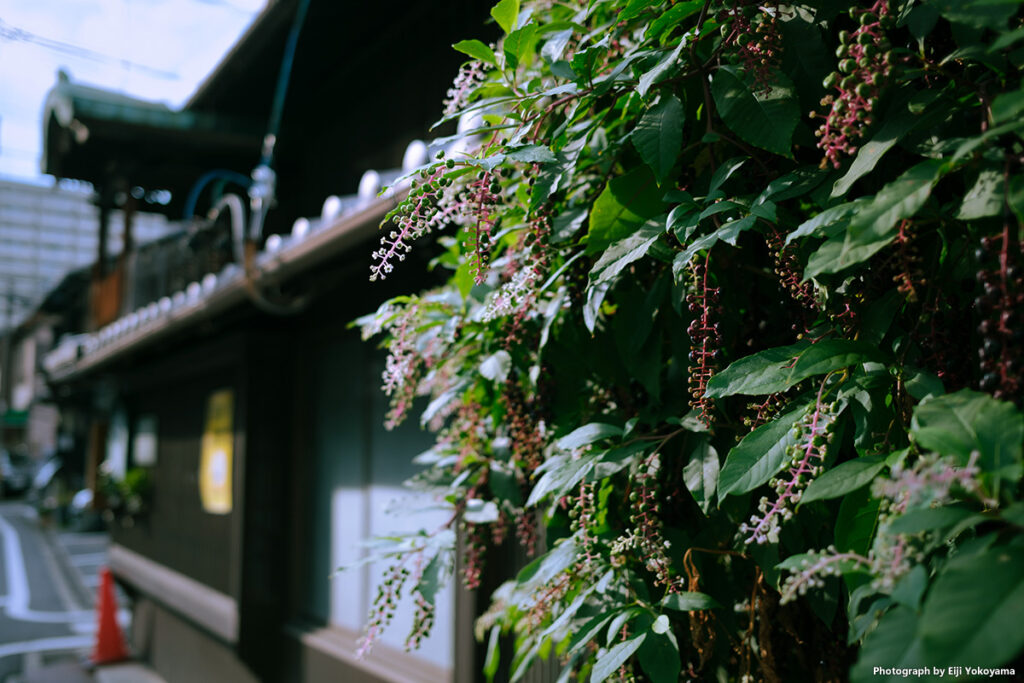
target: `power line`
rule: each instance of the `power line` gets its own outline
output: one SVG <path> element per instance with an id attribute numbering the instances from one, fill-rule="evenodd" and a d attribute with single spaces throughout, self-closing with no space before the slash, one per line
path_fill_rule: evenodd
<path id="1" fill-rule="evenodd" d="M 18 41 L 36 45 L 42 48 L 69 55 L 98 62 L 118 65 L 125 69 L 143 72 L 164 80 L 177 80 L 180 76 L 176 73 L 160 69 L 128 60 L 119 58 L 76 45 L 45 37 L 6 23 L 0 18 L 0 39 L 14 42 Z"/>

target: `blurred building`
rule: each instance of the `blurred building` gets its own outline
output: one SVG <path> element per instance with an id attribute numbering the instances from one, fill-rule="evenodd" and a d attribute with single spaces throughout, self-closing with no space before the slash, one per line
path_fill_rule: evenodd
<path id="1" fill-rule="evenodd" d="M 134 597 L 132 639 L 134 649 L 171 683 L 201 681 L 471 681 L 480 670 L 480 653 L 472 634 L 474 595 L 452 589 L 439 595 L 435 631 L 419 651 L 405 652 L 403 643 L 412 619 L 411 604 L 401 606 L 390 629 L 368 657 L 358 661 L 355 648 L 383 565 L 366 566 L 334 576 L 336 568 L 361 559 L 361 541 L 390 532 L 443 526 L 448 516 L 437 511 L 406 520 L 387 511 L 393 498 L 409 495 L 400 483 L 416 471 L 410 460 L 433 441 L 414 424 L 389 433 L 383 429 L 386 402 L 379 389 L 384 358 L 348 324 L 392 295 L 429 285 L 429 249 L 414 253 L 386 283 L 368 283 L 370 256 L 379 237 L 378 224 L 406 191 L 400 186 L 378 197 L 382 184 L 427 161 L 429 128 L 462 59 L 449 45 L 463 38 L 481 35 L 491 2 L 408 3 L 399 7 L 329 0 L 279 0 L 270 4 L 181 112 L 114 96 L 61 78 L 44 111 L 45 172 L 90 182 L 105 196 L 118 197 L 117 188 L 139 188 L 142 197 L 161 196 L 166 213 L 190 219 L 189 229 L 91 272 L 89 319 L 99 324 L 84 335 L 67 338 L 45 357 L 44 368 L 66 419 L 87 427 L 87 471 L 94 482 L 101 461 L 113 479 L 150 485 L 135 510 L 120 509 L 110 554 L 113 572 Z"/>
<path id="2" fill-rule="evenodd" d="M 81 184 L 73 189 L 56 185 L 49 187 L 0 180 L 0 333 L 18 325 L 41 303 L 44 296 L 72 270 L 95 263 L 99 246 L 97 227 L 101 210 L 90 186 Z M 149 242 L 178 228 L 168 223 L 164 215 L 156 213 L 139 213 L 134 220 L 134 238 L 140 242 Z M 123 233 L 117 229 L 105 245 L 107 257 L 121 253 Z M 111 221 L 123 227 L 124 221 L 122 211 L 113 211 Z"/>
<path id="3" fill-rule="evenodd" d="M 87 272 L 98 261 L 101 247 L 97 227 L 105 211 L 95 192 L 86 184 L 47 187 L 0 180 L 0 445 L 10 450 L 23 451 L 38 459 L 58 451 L 58 413 L 40 368 L 40 361 L 62 335 L 85 332 L 91 323 L 84 317 L 89 278 Z M 178 229 L 161 213 L 136 212 L 128 216 L 121 210 L 106 210 L 107 218 L 118 227 L 103 244 L 104 262 L 113 261 L 125 248 L 126 225 L 136 241 L 149 242 Z"/>

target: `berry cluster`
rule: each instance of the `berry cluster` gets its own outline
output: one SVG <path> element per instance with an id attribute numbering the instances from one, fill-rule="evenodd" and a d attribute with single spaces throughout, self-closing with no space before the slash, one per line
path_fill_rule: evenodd
<path id="1" fill-rule="evenodd" d="M 395 228 L 382 238 L 380 248 L 371 254 L 375 263 L 371 265 L 370 281 L 382 280 L 393 271 L 393 260 L 403 261 L 412 248 L 411 243 L 453 219 L 455 207 L 447 195 L 451 193 L 454 181 L 446 173 L 455 167 L 455 162 L 449 159 L 420 170 L 419 180 L 414 180 L 409 194 L 399 205 L 393 213 Z M 438 160 L 444 157 L 444 151 L 438 153 Z"/>
<path id="2" fill-rule="evenodd" d="M 979 350 L 981 376 L 979 388 L 998 398 L 1020 401 L 1023 387 L 1020 356 L 1024 346 L 1024 329 L 1021 312 L 1024 308 L 1024 273 L 1015 261 L 1020 251 L 1011 249 L 1010 229 L 1005 229 L 1000 237 L 985 237 L 975 253 L 980 267 L 977 275 L 982 291 L 975 301 L 975 308 L 982 318 L 978 329 L 983 341 Z"/>
<path id="3" fill-rule="evenodd" d="M 597 539 L 591 530 L 598 524 L 595 515 L 596 510 L 595 491 L 596 485 L 592 483 L 582 482 L 579 486 L 577 494 L 573 499 L 569 508 L 570 526 L 573 533 L 580 539 L 580 569 L 585 572 L 593 569 L 599 557 L 597 553 Z"/>
<path id="4" fill-rule="evenodd" d="M 792 430 L 793 443 L 787 447 L 788 468 L 783 476 L 773 478 L 769 483 L 776 493 L 775 501 L 771 501 L 765 496 L 760 499 L 758 509 L 761 514 L 752 516 L 750 521 L 740 525 L 740 533 L 747 535 L 745 542 L 763 544 L 767 542 L 777 543 L 782 522 L 791 519 L 794 513 L 793 509 L 800 501 L 803 491 L 813 478 L 821 474 L 823 461 L 832 438 L 832 427 L 838 411 L 837 404 L 826 404 L 822 402 L 823 382 L 815 405 Z"/>
<path id="5" fill-rule="evenodd" d="M 838 552 L 835 546 L 831 545 L 826 550 L 819 552 L 811 551 L 801 562 L 800 570 L 791 574 L 785 581 L 781 587 L 781 593 L 780 604 L 785 604 L 794 600 L 799 596 L 804 596 L 809 589 L 824 588 L 824 578 L 828 576 L 838 576 L 849 570 L 850 566 L 862 566 L 869 570 L 872 564 L 870 559 L 853 552 Z"/>
<path id="6" fill-rule="evenodd" d="M 913 223 L 908 218 L 899 222 L 897 238 L 895 242 L 894 258 L 897 271 L 893 278 L 899 292 L 910 302 L 917 302 L 919 297 L 917 289 L 927 283 L 920 268 L 921 258 L 914 240 Z"/>
<path id="7" fill-rule="evenodd" d="M 774 271 L 779 281 L 781 288 L 787 292 L 792 299 L 800 305 L 801 312 L 805 318 L 803 328 L 807 327 L 806 314 L 813 314 L 820 311 L 820 305 L 817 298 L 814 286 L 811 281 L 804 281 L 802 273 L 804 267 L 796 253 L 795 244 L 786 245 L 782 233 L 777 230 L 773 230 L 766 234 L 765 239 L 774 260 Z M 794 328 L 799 324 L 794 323 Z M 802 332 L 807 330 L 796 330 Z"/>
<path id="8" fill-rule="evenodd" d="M 830 74 L 824 81 L 824 88 L 837 91 L 822 98 L 821 105 L 829 108 L 824 122 L 815 133 L 820 139 L 818 145 L 825 153 L 822 168 L 830 163 L 838 168 L 841 157 L 854 154 L 864 129 L 873 123 L 872 114 L 877 104 L 881 89 L 890 74 L 893 59 L 890 52 L 890 44 L 882 29 L 891 23 L 888 0 L 877 0 L 870 9 L 851 8 L 850 17 L 860 25 L 854 32 L 841 31 L 839 35 L 840 44 L 836 54 L 840 60 L 838 70 Z"/>
<path id="9" fill-rule="evenodd" d="M 476 524 L 465 522 L 463 526 L 465 541 L 465 552 L 463 558 L 463 581 L 466 588 L 472 590 L 479 587 L 486 555 L 487 543 L 487 524 Z"/>
<path id="10" fill-rule="evenodd" d="M 763 93 L 770 92 L 772 87 L 771 76 L 773 69 L 778 66 L 782 39 L 778 25 L 779 17 L 779 4 L 771 0 L 761 2 L 754 0 L 735 0 L 733 6 L 720 12 L 719 17 L 725 44 L 733 46 L 735 58 L 745 73 L 753 75 L 756 87 Z"/>
<path id="11" fill-rule="evenodd" d="M 654 453 L 643 461 L 639 467 L 633 481 L 634 486 L 628 495 L 631 506 L 630 521 L 633 527 L 625 536 L 619 538 L 612 547 L 612 555 L 620 555 L 628 548 L 637 551 L 645 567 L 655 578 L 655 584 L 664 586 L 669 592 L 678 592 L 683 590 L 680 580 L 671 576 L 671 563 L 666 553 L 670 545 L 663 535 L 661 516 L 661 485 L 659 479 L 661 464 L 658 454 Z"/>
<path id="12" fill-rule="evenodd" d="M 925 554 L 907 534 L 891 533 L 890 526 L 894 520 L 910 510 L 938 506 L 952 502 L 951 493 L 955 488 L 979 498 L 985 505 L 995 505 L 995 501 L 985 500 L 983 491 L 978 481 L 977 452 L 964 467 L 956 467 L 951 459 L 931 454 L 922 455 L 910 468 L 898 464 L 893 467 L 888 478 L 878 479 L 872 485 L 872 495 L 881 501 L 878 529 L 873 546 L 867 556 L 852 552 L 839 552 L 833 545 L 820 552 L 812 552 L 802 560 L 800 569 L 792 573 L 783 584 L 781 603 L 789 602 L 811 589 L 823 587 L 825 577 L 843 574 L 859 566 L 873 576 L 872 587 L 879 592 L 891 592 L 899 579 L 908 573 L 914 565 L 924 560 Z"/>
<path id="13" fill-rule="evenodd" d="M 752 416 L 747 416 L 743 418 L 744 425 L 751 431 L 775 418 L 788 403 L 788 401 L 782 393 L 769 394 L 761 403 L 752 403 L 747 406 L 748 410 L 755 414 Z"/>
<path id="14" fill-rule="evenodd" d="M 457 201 L 461 206 L 461 213 L 465 217 L 469 233 L 469 240 L 467 247 L 472 251 L 470 271 L 474 276 L 474 282 L 479 285 L 484 282 L 488 262 L 492 230 L 499 214 L 497 208 L 501 201 L 502 188 L 497 175 L 484 169 L 478 175 L 458 197 Z"/>
<path id="15" fill-rule="evenodd" d="M 360 639 L 357 657 L 363 658 L 371 651 L 372 645 L 392 620 L 402 594 L 402 590 L 410 575 L 410 571 L 403 564 L 408 555 L 401 561 L 388 567 L 384 574 L 384 579 L 378 587 L 368 618 L 364 636 Z"/>
<path id="16" fill-rule="evenodd" d="M 525 479 L 529 479 L 543 460 L 543 450 L 547 440 L 547 431 L 546 426 L 535 404 L 536 395 L 528 398 L 520 386 L 512 377 L 506 381 L 504 394 L 506 402 L 506 412 L 505 425 L 507 429 L 512 453 L 512 460 Z"/>
<path id="17" fill-rule="evenodd" d="M 417 336 L 416 324 L 419 314 L 419 306 L 414 302 L 395 316 L 389 326 L 390 338 L 388 344 L 388 352 L 382 377 L 383 383 L 382 390 L 391 398 L 389 411 L 386 417 L 385 425 L 386 429 L 392 429 L 402 422 L 412 404 L 416 394 L 418 382 L 423 367 L 421 354 L 416 350 L 416 340 Z"/>
<path id="18" fill-rule="evenodd" d="M 452 87 L 447 92 L 447 97 L 444 101 L 444 115 L 451 115 L 461 110 L 468 102 L 470 95 L 485 79 L 485 66 L 479 61 L 475 60 L 463 64 L 454 80 Z"/>
<path id="19" fill-rule="evenodd" d="M 718 324 L 715 320 L 721 312 L 718 304 L 719 288 L 711 286 L 708 266 L 709 254 L 703 264 L 696 261 L 691 262 L 692 290 L 687 296 L 688 310 L 695 315 L 687 330 L 691 341 L 689 379 L 690 405 L 699 412 L 700 418 L 705 424 L 710 426 L 713 401 L 705 396 L 708 382 L 716 370 L 715 359 L 719 354 L 719 346 L 722 340 Z"/>
<path id="20" fill-rule="evenodd" d="M 502 275 L 505 280 L 504 284 L 493 294 L 483 315 L 484 321 L 490 321 L 510 314 L 511 319 L 504 335 L 506 349 L 519 339 L 523 324 L 536 302 L 542 281 L 549 268 L 548 242 L 551 230 L 550 208 L 545 208 L 535 214 L 528 224 L 528 229 L 521 234 L 506 263 Z"/>

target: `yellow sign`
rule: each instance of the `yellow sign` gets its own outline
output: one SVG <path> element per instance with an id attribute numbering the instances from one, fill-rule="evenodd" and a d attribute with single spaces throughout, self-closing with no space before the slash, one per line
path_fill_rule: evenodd
<path id="1" fill-rule="evenodd" d="M 202 504 L 205 511 L 214 514 L 229 514 L 232 509 L 233 412 L 234 408 L 233 389 L 223 389 L 213 393 L 207 399 L 205 428 L 202 436 L 199 485 Z"/>

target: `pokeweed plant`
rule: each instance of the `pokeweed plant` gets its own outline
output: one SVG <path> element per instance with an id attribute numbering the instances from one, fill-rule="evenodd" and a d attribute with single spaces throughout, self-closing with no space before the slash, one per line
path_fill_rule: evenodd
<path id="1" fill-rule="evenodd" d="M 469 56 L 445 102 L 445 116 L 470 122 L 453 147 L 412 175 L 410 193 L 385 221 L 383 244 L 373 255 L 372 279 L 387 277 L 417 241 L 434 240 L 444 249 L 435 264 L 450 271 L 446 286 L 393 300 L 359 321 L 367 338 L 381 332 L 390 355 L 383 385 L 392 397 L 391 425 L 424 396 L 422 423 L 438 434 L 415 484 L 444 500 L 453 513 L 443 528 L 396 540 L 366 643 L 386 624 L 399 584 L 408 582 L 420 612 L 410 645 L 429 631 L 434 590 L 457 569 L 468 586 L 479 587 L 490 548 L 513 542 L 535 558 L 501 585 L 476 627 L 489 644 L 485 672 L 492 680 L 503 666 L 513 681 L 535 666 L 561 667 L 563 680 L 885 681 L 922 667 L 1022 668 L 1024 581 L 1021 379 L 1024 165 L 1024 24 L 1020 3 L 985 0 L 776 3 L 741 0 L 501 0 L 491 12 L 504 34 L 494 45 L 466 39 L 453 47 Z"/>

